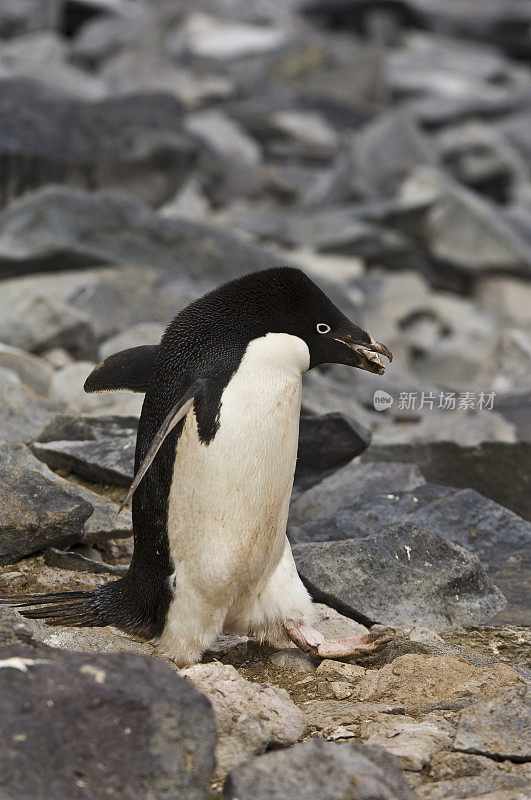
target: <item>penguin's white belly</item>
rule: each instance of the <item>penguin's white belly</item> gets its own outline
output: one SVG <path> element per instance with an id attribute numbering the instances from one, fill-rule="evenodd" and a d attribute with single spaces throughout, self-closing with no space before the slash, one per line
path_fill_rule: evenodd
<path id="1" fill-rule="evenodd" d="M 177 447 L 169 502 L 168 527 L 170 550 L 175 569 L 175 590 L 180 585 L 192 588 L 204 598 L 227 608 L 252 599 L 264 588 L 283 556 L 285 548 L 285 531 L 297 452 L 301 394 L 301 374 L 308 366 L 308 348 L 299 338 L 281 334 L 270 334 L 251 342 L 237 372 L 233 376 L 222 395 L 218 432 L 208 446 L 199 440 L 194 412 L 189 411 Z"/>

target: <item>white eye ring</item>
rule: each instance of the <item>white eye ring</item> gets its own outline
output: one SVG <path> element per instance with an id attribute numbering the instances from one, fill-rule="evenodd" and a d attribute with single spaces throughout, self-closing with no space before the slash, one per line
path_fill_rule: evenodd
<path id="1" fill-rule="evenodd" d="M 330 332 L 331 328 L 328 324 L 324 323 L 318 323 L 316 327 L 318 333 L 323 334 Z"/>

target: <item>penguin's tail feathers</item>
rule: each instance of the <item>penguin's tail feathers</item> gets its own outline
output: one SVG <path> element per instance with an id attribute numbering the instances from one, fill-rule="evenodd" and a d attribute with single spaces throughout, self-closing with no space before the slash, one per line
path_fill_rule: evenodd
<path id="1" fill-rule="evenodd" d="M 100 627 L 110 624 L 99 602 L 98 589 L 94 590 L 76 591 L 31 595 L 21 595 L 12 597 L 0 596 L 0 605 L 8 605 L 18 610 L 22 616 L 31 619 L 44 619 L 48 625 L 73 627 L 77 626 Z"/>

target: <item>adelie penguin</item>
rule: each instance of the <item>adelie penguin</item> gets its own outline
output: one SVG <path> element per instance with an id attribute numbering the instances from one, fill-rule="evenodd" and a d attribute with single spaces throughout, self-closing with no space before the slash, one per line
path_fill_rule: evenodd
<path id="1" fill-rule="evenodd" d="M 159 346 L 135 348 L 112 356 L 97 366 L 86 381 L 86 391 L 129 389 L 145 392 L 136 445 L 135 477 L 126 499 L 132 498 L 134 553 L 128 574 L 95 590 L 3 599 L 31 618 L 43 618 L 53 625 L 113 626 L 149 640 L 180 666 L 196 663 L 221 632 L 246 634 L 282 647 L 293 640 L 300 648 L 320 657 L 343 657 L 381 648 L 386 640 L 372 635 L 329 641 L 312 627 L 314 616 L 312 601 L 297 573 L 285 530 L 296 461 L 303 372 L 323 363 L 339 363 L 381 374 L 385 371 L 379 353 L 392 360 L 392 353 L 349 320 L 303 272 L 292 268 L 278 268 L 249 274 L 215 289 L 181 311 L 169 325 Z"/>

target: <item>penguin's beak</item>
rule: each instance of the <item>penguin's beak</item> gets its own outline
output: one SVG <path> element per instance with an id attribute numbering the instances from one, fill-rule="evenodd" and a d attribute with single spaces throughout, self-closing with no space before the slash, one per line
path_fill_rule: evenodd
<path id="1" fill-rule="evenodd" d="M 372 336 L 360 331 L 364 334 L 363 338 L 348 334 L 334 336 L 335 340 L 347 346 L 350 350 L 348 360 L 344 362 L 351 366 L 365 370 L 380 375 L 384 374 L 385 368 L 379 354 L 384 355 L 391 362 L 393 358 L 392 352 L 383 344 L 374 340 Z"/>

